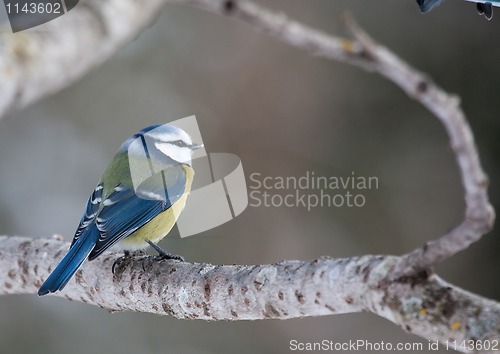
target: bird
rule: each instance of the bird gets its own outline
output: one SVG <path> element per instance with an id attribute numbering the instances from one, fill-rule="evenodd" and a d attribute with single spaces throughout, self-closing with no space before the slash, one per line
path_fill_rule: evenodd
<path id="1" fill-rule="evenodd" d="M 484 15 L 486 19 L 491 20 L 493 16 L 493 6 L 500 7 L 500 0 L 482 1 L 484 0 L 465 0 L 467 1 L 476 3 L 477 10 L 480 15 Z M 417 4 L 419 5 L 421 12 L 425 13 L 431 10 L 442 3 L 444 0 L 417 0 Z"/>
<path id="2" fill-rule="evenodd" d="M 148 126 L 127 139 L 122 145 L 105 170 L 99 182 L 89 198 L 68 252 L 39 288 L 37 295 L 41 296 L 62 290 L 86 260 L 92 261 L 110 248 L 117 251 L 125 251 L 125 255 L 133 251 L 142 250 L 151 246 L 165 258 L 174 258 L 182 260 L 182 257 L 170 254 L 155 244 L 170 232 L 185 205 L 193 180 L 192 153 L 204 145 L 193 143 L 191 138 L 184 130 L 169 124 Z"/>

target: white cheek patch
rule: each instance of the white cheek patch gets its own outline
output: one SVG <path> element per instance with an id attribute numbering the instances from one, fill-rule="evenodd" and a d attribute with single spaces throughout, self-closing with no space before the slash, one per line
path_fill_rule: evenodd
<path id="1" fill-rule="evenodd" d="M 180 163 L 191 164 L 191 149 L 187 147 L 181 147 L 168 143 L 155 142 L 155 147 L 161 151 L 164 154 L 176 161 Z"/>

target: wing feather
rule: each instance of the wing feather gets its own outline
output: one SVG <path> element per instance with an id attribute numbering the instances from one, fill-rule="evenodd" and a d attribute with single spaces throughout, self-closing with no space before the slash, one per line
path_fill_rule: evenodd
<path id="1" fill-rule="evenodd" d="M 162 212 L 170 208 L 185 192 L 186 178 L 182 165 L 177 165 L 159 173 L 158 180 L 162 181 L 160 189 L 157 183 L 151 183 L 144 188 L 135 191 L 128 187 L 121 185 L 117 186 L 114 190 L 106 199 L 101 202 L 101 208 L 96 215 L 94 221 L 96 224 L 100 234 L 95 246 L 89 256 L 89 260 L 94 259 L 116 243 L 133 233 L 146 224 Z M 164 181 L 169 181 L 167 189 Z M 159 197 L 161 188 L 163 197 Z"/>
<path id="2" fill-rule="evenodd" d="M 99 183 L 88 200 L 86 208 L 75 234 L 72 245 L 76 243 L 79 238 L 90 225 L 95 223 L 99 232 L 99 238 L 89 256 L 89 260 L 94 259 L 116 243 L 139 229 L 159 214 L 172 206 L 185 192 L 186 178 L 183 165 L 176 165 L 168 168 L 155 175 L 143 186 L 137 190 L 121 185 L 116 186 L 108 196 L 104 199 L 104 183 Z"/>

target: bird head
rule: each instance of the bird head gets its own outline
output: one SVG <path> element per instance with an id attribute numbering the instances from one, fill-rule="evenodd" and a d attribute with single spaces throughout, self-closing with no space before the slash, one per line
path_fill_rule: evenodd
<path id="1" fill-rule="evenodd" d="M 170 124 L 164 124 L 160 125 L 154 125 L 143 129 L 131 137 L 123 144 L 121 149 L 133 155 L 143 155 L 145 151 L 149 158 L 164 160 L 158 155 L 162 155 L 178 163 L 191 165 L 192 152 L 203 147 L 201 144 L 193 144 L 191 137 L 183 130 Z"/>

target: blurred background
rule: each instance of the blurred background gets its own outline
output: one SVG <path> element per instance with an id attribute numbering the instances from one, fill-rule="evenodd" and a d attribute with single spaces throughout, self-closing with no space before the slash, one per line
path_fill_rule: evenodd
<path id="1" fill-rule="evenodd" d="M 153 25 L 101 66 L 70 87 L 0 121 L 0 234 L 47 237 L 58 232 L 70 242 L 88 197 L 117 148 L 129 136 L 147 125 L 167 122 L 196 114 L 207 151 L 234 153 L 241 158 L 247 179 L 255 171 L 264 176 L 303 176 L 308 171 L 324 176 L 377 176 L 380 188 L 364 192 L 367 204 L 359 208 L 252 207 L 227 224 L 198 235 L 182 239 L 175 235 L 162 241 L 161 246 L 192 261 L 220 264 L 267 264 L 286 259 L 312 259 L 320 256 L 347 257 L 369 254 L 401 254 L 445 233 L 462 219 L 464 204 L 457 168 L 444 131 L 438 120 L 387 80 L 348 65 L 319 58 L 282 43 L 242 23 L 185 6 L 167 4 Z M 230 322 L 188 321 L 141 313 L 109 313 L 99 308 L 52 297 L 32 296 L 4 296 L 0 298 L 0 346 L 3 353 L 87 353 L 91 352 L 186 353 L 287 353 L 291 339 L 306 342 L 328 339 L 338 342 L 361 339 L 373 342 L 428 342 L 405 332 L 388 321 L 366 313 L 280 321 Z M 267 0 L 262 3 L 328 33 L 346 35 L 339 17 L 348 10 L 372 36 L 417 68 L 429 74 L 441 87 L 460 96 L 479 148 L 481 160 L 491 182 L 489 195 L 498 211 L 500 197 L 500 101 L 497 96 L 500 83 L 500 11 L 489 21 L 477 15 L 474 4 L 458 0 L 449 0 L 429 14 L 421 15 L 414 0 L 355 1 L 341 0 L 331 1 Z M 500 232 L 497 228 L 467 250 L 438 266 L 437 271 L 445 280 L 488 298 L 500 300 Z M 0 5 L 0 18 L 5 19 L 4 8 Z"/>

